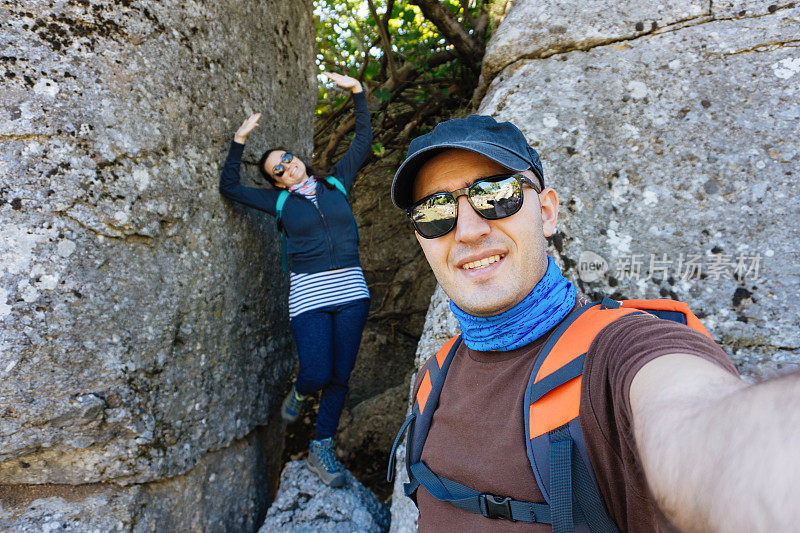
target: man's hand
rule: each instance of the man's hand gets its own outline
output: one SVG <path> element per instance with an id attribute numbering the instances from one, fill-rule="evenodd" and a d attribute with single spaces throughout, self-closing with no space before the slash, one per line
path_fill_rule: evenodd
<path id="1" fill-rule="evenodd" d="M 354 95 L 363 91 L 361 83 L 356 79 L 352 77 L 330 72 L 323 72 L 323 74 L 330 79 L 340 87 L 344 89 L 349 89 Z"/>
<path id="2" fill-rule="evenodd" d="M 240 144 L 245 144 L 247 136 L 251 133 L 253 129 L 259 125 L 258 122 L 261 116 L 261 113 L 256 113 L 247 118 L 242 124 L 237 131 L 234 136 L 234 141 Z"/>
<path id="3" fill-rule="evenodd" d="M 793 374 L 755 385 L 748 385 L 735 376 L 716 365 L 699 357 L 685 354 L 671 354 L 654 359 L 639 370 L 633 379 L 630 390 L 630 402 L 633 419 L 633 431 L 647 482 L 657 504 L 674 525 L 683 531 L 711 532 L 746 531 L 795 531 L 800 521 L 800 455 L 797 450 L 800 442 L 800 374 Z"/>

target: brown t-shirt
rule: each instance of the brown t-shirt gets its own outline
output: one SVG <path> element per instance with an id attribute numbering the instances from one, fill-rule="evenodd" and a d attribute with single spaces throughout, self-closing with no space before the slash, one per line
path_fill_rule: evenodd
<path id="1" fill-rule="evenodd" d="M 528 460 L 523 429 L 523 404 L 526 385 L 536 360 L 548 338 L 549 333 L 530 344 L 510 352 L 476 352 L 461 344 L 452 361 L 421 457 L 433 472 L 479 491 L 535 502 L 544 502 Z M 736 369 L 724 351 L 707 337 L 683 325 L 646 315 L 625 316 L 603 329 L 594 340 L 587 354 L 582 381 L 580 419 L 589 456 L 602 494 L 612 518 L 623 531 L 674 531 L 657 509 L 648 492 L 633 437 L 629 390 L 635 373 L 654 358 L 671 353 L 684 353 L 708 359 L 735 374 Z M 551 526 L 489 519 L 435 499 L 421 486 L 416 494 L 420 515 L 418 530 L 422 532 L 551 531 Z M 426 368 L 418 374 L 415 393 Z"/>

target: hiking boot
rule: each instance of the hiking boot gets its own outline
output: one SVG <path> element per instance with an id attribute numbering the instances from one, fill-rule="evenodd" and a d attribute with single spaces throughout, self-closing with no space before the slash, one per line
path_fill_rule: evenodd
<path id="1" fill-rule="evenodd" d="M 345 482 L 344 468 L 336 458 L 334 453 L 332 437 L 320 440 L 313 440 L 310 444 L 310 452 L 307 461 L 308 467 L 312 472 L 316 473 L 323 482 L 327 485 L 335 488 L 343 486 Z"/>
<path id="2" fill-rule="evenodd" d="M 296 421 L 302 408 L 303 403 L 307 396 L 300 395 L 296 390 L 294 384 L 282 403 L 281 412 L 282 419 L 288 424 L 292 423 Z"/>

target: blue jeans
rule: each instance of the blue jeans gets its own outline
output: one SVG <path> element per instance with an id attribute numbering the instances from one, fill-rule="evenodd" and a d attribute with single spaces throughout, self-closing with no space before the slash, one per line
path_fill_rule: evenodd
<path id="1" fill-rule="evenodd" d="M 333 436 L 336 432 L 346 396 L 349 389 L 349 377 L 354 366 L 369 308 L 369 299 L 361 299 L 303 312 L 290 320 L 294 340 L 298 350 L 299 366 L 296 388 L 299 393 L 305 395 L 322 390 L 317 420 L 316 436 L 318 440 Z"/>

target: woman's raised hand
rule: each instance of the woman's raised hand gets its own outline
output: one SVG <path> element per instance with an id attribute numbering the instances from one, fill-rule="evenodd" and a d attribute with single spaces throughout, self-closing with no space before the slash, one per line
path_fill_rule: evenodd
<path id="1" fill-rule="evenodd" d="M 340 87 L 344 89 L 349 89 L 355 94 L 363 91 L 361 83 L 356 79 L 352 77 L 330 72 L 323 72 L 323 74 L 330 79 Z"/>
<path id="2" fill-rule="evenodd" d="M 234 136 L 234 141 L 240 144 L 244 144 L 248 135 L 252 132 L 253 129 L 259 125 L 258 122 L 261 116 L 261 113 L 256 113 L 247 118 L 242 124 L 237 131 Z"/>

